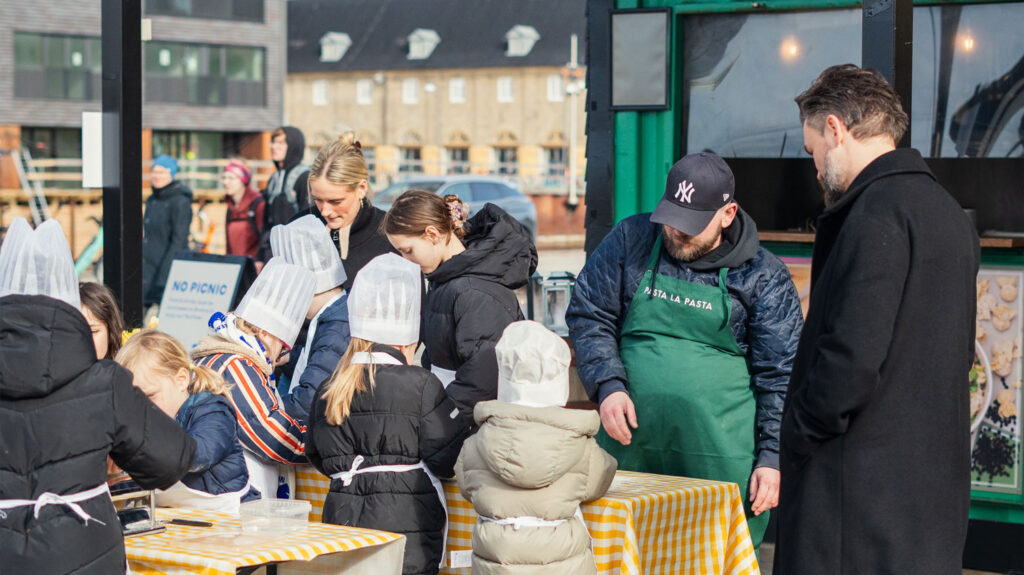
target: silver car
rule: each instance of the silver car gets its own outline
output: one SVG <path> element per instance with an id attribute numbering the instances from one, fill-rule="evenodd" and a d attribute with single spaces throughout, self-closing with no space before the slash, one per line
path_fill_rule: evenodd
<path id="1" fill-rule="evenodd" d="M 401 194 L 411 189 L 420 189 L 433 192 L 443 197 L 450 194 L 456 195 L 469 206 L 470 215 L 474 214 L 487 203 L 492 203 L 503 209 L 527 228 L 535 240 L 537 233 L 537 212 L 533 201 L 521 192 L 512 184 L 502 179 L 494 177 L 464 175 L 466 176 L 424 176 L 394 183 L 374 194 L 373 201 L 374 205 L 386 211 Z"/>

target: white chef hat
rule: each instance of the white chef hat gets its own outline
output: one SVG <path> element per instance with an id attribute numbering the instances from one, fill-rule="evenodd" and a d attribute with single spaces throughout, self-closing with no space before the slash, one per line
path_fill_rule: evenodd
<path id="1" fill-rule="evenodd" d="M 570 350 L 563 339 L 536 321 L 516 321 L 507 326 L 495 347 L 498 366 L 498 384 L 497 399 L 504 402 L 533 407 L 565 406 L 569 396 L 569 367 L 571 360 Z"/>
<path id="2" fill-rule="evenodd" d="M 393 253 L 388 253 L 376 257 L 360 270 L 354 281 L 348 300 L 350 331 L 352 337 L 387 345 L 406 345 L 418 342 L 419 336 L 422 283 L 419 266 Z"/>
<path id="3" fill-rule="evenodd" d="M 289 348 L 293 346 L 314 295 L 315 278 L 313 272 L 301 266 L 288 263 L 282 258 L 274 257 L 265 265 L 255 281 L 249 289 L 235 311 L 236 316 L 270 333 L 284 342 Z"/>
<path id="4" fill-rule="evenodd" d="M 326 226 L 313 215 L 307 215 L 285 225 L 277 225 L 272 228 L 270 238 L 273 255 L 282 258 L 289 263 L 299 265 L 308 269 L 314 273 L 316 280 L 315 293 L 322 293 L 344 284 L 347 278 L 337 246 L 332 240 Z"/>
<path id="5" fill-rule="evenodd" d="M 16 294 L 27 295 L 42 295 L 61 300 L 80 309 L 80 299 L 74 263 L 66 238 L 59 223 L 55 220 L 47 220 L 33 230 L 24 218 L 16 218 L 8 229 L 0 251 L 0 297 Z"/>

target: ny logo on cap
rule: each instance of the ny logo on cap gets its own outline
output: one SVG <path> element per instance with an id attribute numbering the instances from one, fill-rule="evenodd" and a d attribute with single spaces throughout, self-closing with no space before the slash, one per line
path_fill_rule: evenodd
<path id="1" fill-rule="evenodd" d="M 675 199 L 688 203 L 692 203 L 692 196 L 695 190 L 693 184 L 685 180 L 680 183 L 675 194 Z"/>

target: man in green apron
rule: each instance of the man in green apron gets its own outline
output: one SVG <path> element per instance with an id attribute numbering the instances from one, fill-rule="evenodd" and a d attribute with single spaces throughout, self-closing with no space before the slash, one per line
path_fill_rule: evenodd
<path id="1" fill-rule="evenodd" d="M 654 212 L 625 218 L 604 240 L 585 265 L 577 282 L 566 317 L 581 379 L 592 400 L 600 405 L 603 430 L 598 442 L 617 458 L 621 469 L 735 482 L 746 496 L 748 521 L 755 545 L 759 545 L 768 521 L 767 511 L 777 505 L 779 489 L 779 427 L 785 394 L 803 320 L 798 294 L 785 264 L 759 245 L 755 223 L 736 203 L 733 173 L 718 155 L 704 153 L 685 156 L 669 172 L 665 194 Z"/>

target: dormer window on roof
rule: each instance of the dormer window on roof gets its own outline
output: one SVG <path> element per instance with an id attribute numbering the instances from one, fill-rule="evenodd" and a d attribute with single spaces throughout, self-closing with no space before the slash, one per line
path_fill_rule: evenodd
<path id="1" fill-rule="evenodd" d="M 425 60 L 429 58 L 436 47 L 441 41 L 440 37 L 435 30 L 429 29 L 417 28 L 407 37 L 409 48 L 407 59 L 412 60 Z"/>
<path id="2" fill-rule="evenodd" d="M 328 32 L 321 37 L 320 42 L 320 62 L 337 62 L 341 60 L 352 44 L 351 38 L 347 33 L 337 32 Z"/>
<path id="3" fill-rule="evenodd" d="M 540 39 L 540 35 L 534 27 L 527 25 L 515 25 L 506 33 L 507 49 L 505 55 L 508 57 L 524 57 L 528 55 L 533 48 L 536 42 Z"/>

